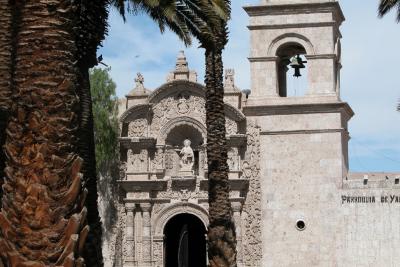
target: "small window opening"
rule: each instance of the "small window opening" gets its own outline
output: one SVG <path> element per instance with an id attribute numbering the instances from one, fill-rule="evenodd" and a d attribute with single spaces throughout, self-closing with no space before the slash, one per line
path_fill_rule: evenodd
<path id="1" fill-rule="evenodd" d="M 304 221 L 303 220 L 299 220 L 296 222 L 296 226 L 297 230 L 301 231 L 305 230 L 306 226 Z"/>
<path id="2" fill-rule="evenodd" d="M 277 53 L 278 59 L 278 74 L 279 96 L 284 97 L 293 97 L 300 96 L 304 96 L 308 86 L 308 82 L 307 75 L 308 77 L 307 61 L 305 56 L 306 52 L 303 46 L 295 43 L 284 44 L 281 48 L 279 48 Z"/>

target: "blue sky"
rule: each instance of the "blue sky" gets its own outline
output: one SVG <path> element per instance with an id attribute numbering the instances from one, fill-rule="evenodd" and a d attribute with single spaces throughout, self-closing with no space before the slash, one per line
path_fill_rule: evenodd
<path id="1" fill-rule="evenodd" d="M 351 140 L 349 145 L 350 167 L 351 171 L 384 171 L 389 172 L 400 171 L 400 144 L 399 140 L 400 126 L 400 112 L 396 112 L 396 105 L 400 95 L 400 24 L 396 24 L 394 13 L 382 19 L 377 18 L 377 11 L 378 0 L 340 0 L 346 19 L 341 28 L 342 34 L 343 67 L 342 71 L 341 90 L 342 100 L 350 104 L 355 113 L 349 125 Z M 128 93 L 134 86 L 135 74 L 140 71 L 144 76 L 146 88 L 154 89 L 164 83 L 167 73 L 174 68 L 175 59 L 179 50 L 185 50 L 191 69 L 197 70 L 200 83 L 204 74 L 204 51 L 198 48 L 198 44 L 194 43 L 192 47 L 186 48 L 170 31 L 160 35 L 158 27 L 144 15 L 128 15 L 126 24 L 116 12 L 112 11 L 110 15 L 110 27 L 108 36 L 99 52 L 104 58 L 104 62 L 112 67 L 111 75 L 117 86 L 117 93 L 120 98 Z M 224 53 L 224 68 L 234 68 L 236 73 L 236 83 L 241 89 L 250 88 L 250 78 L 248 57 L 249 49 L 248 17 L 241 6 L 255 4 L 260 0 L 249 0 L 247 1 L 233 1 L 232 19 L 230 23 L 230 41 Z"/>

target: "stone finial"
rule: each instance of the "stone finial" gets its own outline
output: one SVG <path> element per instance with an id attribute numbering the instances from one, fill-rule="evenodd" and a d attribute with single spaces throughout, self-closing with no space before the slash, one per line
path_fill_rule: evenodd
<path id="1" fill-rule="evenodd" d="M 225 78 L 224 85 L 225 91 L 235 91 L 235 80 L 234 82 L 235 70 L 233 69 L 226 69 L 225 72 Z"/>
<path id="2" fill-rule="evenodd" d="M 139 92 L 143 92 L 143 93 L 145 92 L 144 83 L 144 79 L 143 75 L 139 72 L 138 71 L 137 76 L 135 79 L 136 87 L 135 85 L 135 90 L 137 90 Z"/>
<path id="3" fill-rule="evenodd" d="M 188 63 L 186 59 L 186 57 L 183 50 L 182 49 L 179 53 L 177 58 L 175 72 L 189 72 Z"/>
<path id="4" fill-rule="evenodd" d="M 195 82 L 197 82 L 197 75 L 195 71 L 190 71 L 188 65 L 184 51 L 180 51 L 177 57 L 176 66 L 175 65 L 175 70 L 168 74 L 167 78 L 167 82 L 170 82 L 176 80 L 187 80 Z"/>
<path id="5" fill-rule="evenodd" d="M 148 95 L 148 91 L 144 86 L 144 79 L 143 75 L 139 72 L 138 71 L 137 75 L 134 80 L 135 81 L 135 85 L 134 89 L 130 91 L 128 95 L 132 96 L 136 96 L 141 97 L 147 95 Z"/>

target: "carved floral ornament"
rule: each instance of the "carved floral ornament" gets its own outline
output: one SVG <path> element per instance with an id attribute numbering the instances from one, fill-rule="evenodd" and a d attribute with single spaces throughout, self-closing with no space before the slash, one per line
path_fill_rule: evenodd
<path id="1" fill-rule="evenodd" d="M 143 118 L 139 119 L 137 119 L 129 123 L 128 130 L 128 137 L 137 137 L 146 136 L 147 134 L 147 120 Z"/>

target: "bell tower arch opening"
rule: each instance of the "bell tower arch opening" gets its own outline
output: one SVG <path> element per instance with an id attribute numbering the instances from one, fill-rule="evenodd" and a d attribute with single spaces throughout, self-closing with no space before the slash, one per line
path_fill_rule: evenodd
<path id="1" fill-rule="evenodd" d="M 183 213 L 173 216 L 167 223 L 164 228 L 164 259 L 165 267 L 207 267 L 206 241 L 206 228 L 201 220 L 193 214 Z"/>
<path id="2" fill-rule="evenodd" d="M 308 88 L 308 73 L 307 62 L 305 57 L 306 53 L 306 49 L 300 44 L 292 42 L 281 45 L 277 51 L 277 62 L 278 84 L 278 91 L 280 97 L 289 97 L 304 96 Z"/>

